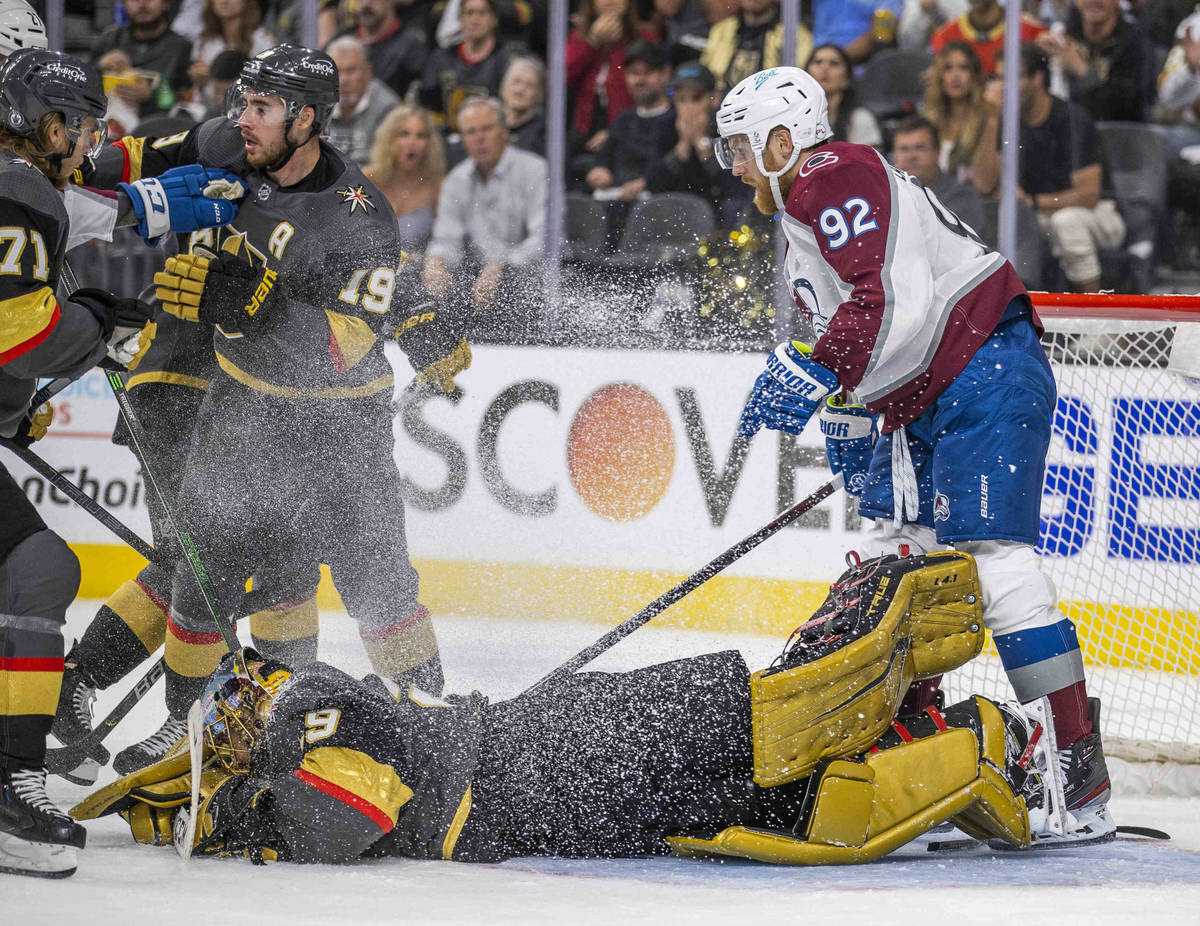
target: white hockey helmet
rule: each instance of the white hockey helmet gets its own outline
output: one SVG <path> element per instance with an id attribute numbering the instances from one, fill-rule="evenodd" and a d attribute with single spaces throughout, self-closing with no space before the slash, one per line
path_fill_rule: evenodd
<path id="1" fill-rule="evenodd" d="M 716 114 L 719 135 L 714 144 L 716 156 L 722 167 L 729 169 L 752 156 L 760 172 L 769 179 L 778 209 L 785 209 L 777 179 L 795 164 L 802 150 L 809 148 L 832 137 L 826 96 L 820 84 L 804 69 L 793 67 L 779 67 L 758 72 L 744 79 L 728 92 Z M 767 171 L 761 157 L 771 132 L 776 127 L 788 128 L 793 142 L 793 151 L 786 165 L 779 171 Z"/>
<path id="2" fill-rule="evenodd" d="M 6 57 L 20 49 L 27 48 L 48 49 L 48 40 L 44 24 L 32 7 L 23 0 L 0 0 L 0 56 Z"/>

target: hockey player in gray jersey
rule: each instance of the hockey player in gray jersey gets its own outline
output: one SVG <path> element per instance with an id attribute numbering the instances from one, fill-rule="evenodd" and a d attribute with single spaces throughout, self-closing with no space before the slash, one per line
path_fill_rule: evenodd
<path id="1" fill-rule="evenodd" d="M 24 446 L 43 435 L 49 422 L 48 411 L 28 409 L 40 377 L 77 377 L 98 363 L 117 368 L 133 368 L 154 339 L 149 306 L 93 288 L 62 295 L 57 292 L 71 230 L 61 191 L 71 173 L 105 138 L 100 123 L 107 106 L 98 74 L 78 59 L 56 52 L 24 47 L 13 52 L 0 68 L 0 436 Z M 79 584 L 79 565 L 67 545 L 48 528 L 7 471 L 0 466 L 0 715 L 0 870 L 49 877 L 63 877 L 75 871 L 75 850 L 84 844 L 85 832 L 50 802 L 45 793 L 45 737 L 53 717 L 62 671 L 61 625 Z M 134 188 L 126 196 L 141 196 Z"/>
<path id="2" fill-rule="evenodd" d="M 398 472 L 392 459 L 391 402 L 393 378 L 381 345 L 395 336 L 424 377 L 446 389 L 470 359 L 466 341 L 449 327 L 436 305 L 413 301 L 417 286 L 397 280 L 405 274 L 393 215 L 386 201 L 353 164 L 318 138 L 337 96 L 337 71 L 327 55 L 293 46 L 278 46 L 250 61 L 230 96 L 230 119 L 214 119 L 184 134 L 162 139 L 124 139 L 97 167 L 96 183 L 107 186 L 116 175 L 145 176 L 185 162 L 228 168 L 243 176 L 250 191 L 236 221 L 223 229 L 192 235 L 189 253 L 170 259 L 155 281 L 166 312 L 210 332 L 216 364 L 182 482 L 178 513 L 189 526 L 228 613 L 236 610 L 245 577 L 267 558 L 290 550 L 298 561 L 326 561 L 378 672 L 388 677 L 412 677 L 428 687 L 441 688 L 441 674 L 432 622 L 417 598 L 418 580 L 406 551 Z M 166 635 L 168 707 L 177 722 L 224 651 L 186 567 L 176 571 Z"/>

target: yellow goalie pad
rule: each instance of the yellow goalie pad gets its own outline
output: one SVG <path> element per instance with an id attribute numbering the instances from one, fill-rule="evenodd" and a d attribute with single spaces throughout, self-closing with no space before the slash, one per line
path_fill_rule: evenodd
<path id="1" fill-rule="evenodd" d="M 740 826 L 727 828 L 711 839 L 668 837 L 672 850 L 683 856 L 733 856 L 780 864 L 814 865 L 853 864 L 877 860 L 947 820 L 978 839 L 999 839 L 1021 848 L 1030 844 L 1028 815 L 1023 798 L 1015 794 L 1003 773 L 1005 741 L 1003 717 L 994 705 L 980 698 L 978 702 L 983 726 L 982 747 L 971 729 L 955 728 L 869 755 L 863 763 L 837 759 L 828 764 L 815 787 L 815 800 L 804 835 Z"/>
<path id="2" fill-rule="evenodd" d="M 852 629 L 841 636 L 851 641 L 841 645 L 833 633 L 833 649 L 813 661 L 790 668 L 762 670 L 751 675 L 752 723 L 755 783 L 767 788 L 808 776 L 821 760 L 860 752 L 872 745 L 890 725 L 903 694 L 914 680 L 935 676 L 964 664 L 980 652 L 984 638 L 978 578 L 974 560 L 968 553 L 947 551 L 889 562 L 853 591 L 861 596 L 852 613 L 828 614 L 826 604 L 805 627 L 825 633 L 825 623 L 845 619 L 873 628 L 856 636 Z"/>

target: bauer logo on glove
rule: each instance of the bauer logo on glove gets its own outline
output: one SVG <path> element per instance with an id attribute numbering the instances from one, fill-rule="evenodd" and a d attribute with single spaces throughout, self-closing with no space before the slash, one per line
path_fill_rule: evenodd
<path id="1" fill-rule="evenodd" d="M 180 255 L 166 259 L 164 270 L 155 274 L 156 295 L 166 312 L 184 320 L 215 325 L 225 337 L 241 337 L 249 321 L 254 320 L 264 308 L 283 298 L 276 271 L 267 266 L 265 260 L 252 263 L 253 251 L 245 245 L 244 236 L 231 236 L 225 240 L 218 255 L 196 248 L 196 253 Z"/>

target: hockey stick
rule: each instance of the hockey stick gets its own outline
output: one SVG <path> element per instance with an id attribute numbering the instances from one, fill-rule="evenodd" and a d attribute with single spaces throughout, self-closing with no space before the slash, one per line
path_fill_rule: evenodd
<path id="1" fill-rule="evenodd" d="M 136 533 L 59 471 L 33 451 L 10 440 L 0 438 L 0 444 L 14 454 L 101 523 L 131 548 L 149 561 L 165 568 L 171 568 L 173 562 L 147 543 Z"/>
<path id="2" fill-rule="evenodd" d="M 165 672 L 165 658 L 159 657 L 147 672 L 96 727 L 86 736 L 66 746 L 46 749 L 45 765 L 48 771 L 80 784 L 90 785 L 94 783 L 77 779 L 68 774 L 90 758 L 97 758 L 94 754 L 96 749 L 118 723 L 124 718 Z"/>
<path id="3" fill-rule="evenodd" d="M 140 462 L 145 479 L 150 484 L 157 496 L 196 580 L 207 609 L 217 629 L 230 652 L 236 651 L 240 645 L 231 623 L 221 608 L 215 588 L 205 569 L 189 532 L 177 520 L 171 503 L 155 478 L 140 440 L 140 422 L 132 406 L 123 381 L 118 371 L 107 371 L 106 376 L 129 432 L 130 444 Z"/>
<path id="4" fill-rule="evenodd" d="M 763 542 L 810 510 L 843 486 L 843 475 L 837 474 L 830 481 L 718 556 L 609 632 L 526 690 L 525 695 L 541 692 L 560 682 L 645 624 Z"/>

